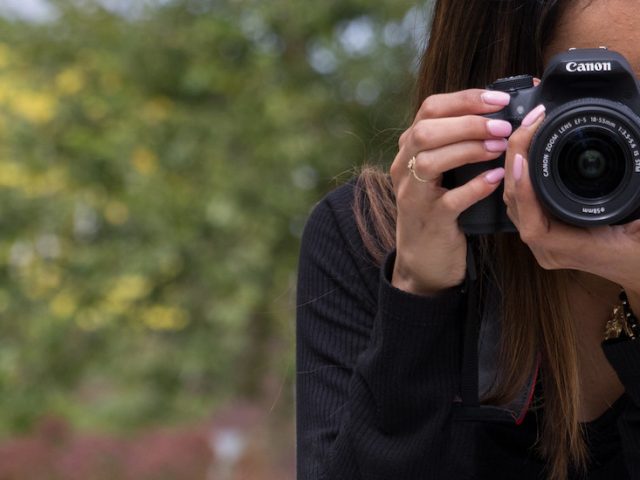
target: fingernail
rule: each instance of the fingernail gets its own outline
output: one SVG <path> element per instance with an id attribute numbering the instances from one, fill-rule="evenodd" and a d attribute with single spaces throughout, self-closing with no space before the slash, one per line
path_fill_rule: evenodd
<path id="1" fill-rule="evenodd" d="M 516 154 L 514 159 L 513 168 L 513 176 L 516 182 L 520 180 L 522 176 L 523 164 L 523 156 L 519 154 Z"/>
<path id="2" fill-rule="evenodd" d="M 528 127 L 534 124 L 544 113 L 546 109 L 544 105 L 539 105 L 529 112 L 522 121 L 521 126 Z"/>
<path id="3" fill-rule="evenodd" d="M 509 104 L 511 98 L 509 94 L 505 92 L 499 91 L 485 91 L 481 96 L 482 99 L 486 104 L 500 106 L 505 106 Z"/>
<path id="4" fill-rule="evenodd" d="M 504 168 L 500 167 L 495 169 L 488 172 L 484 175 L 485 180 L 490 184 L 494 184 L 498 183 L 504 178 L 505 172 Z"/>
<path id="5" fill-rule="evenodd" d="M 506 139 L 493 139 L 484 141 L 484 145 L 486 150 L 490 152 L 503 152 L 507 150 L 508 143 Z"/>
<path id="6" fill-rule="evenodd" d="M 508 137 L 512 132 L 512 127 L 510 123 L 506 121 L 502 120 L 488 120 L 487 123 L 487 128 L 491 135 L 498 137 Z"/>

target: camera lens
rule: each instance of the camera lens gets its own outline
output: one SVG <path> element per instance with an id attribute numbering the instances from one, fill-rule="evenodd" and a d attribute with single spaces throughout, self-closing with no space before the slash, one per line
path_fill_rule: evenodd
<path id="1" fill-rule="evenodd" d="M 578 168 L 579 174 L 586 179 L 596 179 L 602 176 L 606 169 L 606 160 L 602 152 L 594 149 L 589 149 L 581 153 L 578 158 Z"/>
<path id="2" fill-rule="evenodd" d="M 624 178 L 626 165 L 624 150 L 618 139 L 610 131 L 598 128 L 587 127 L 577 129 L 570 133 L 564 141 L 558 157 L 558 173 L 560 181 L 567 190 L 575 196 L 588 199 L 596 199 L 610 195 L 620 186 Z"/>
<path id="3" fill-rule="evenodd" d="M 626 105 L 606 99 L 586 97 L 575 99 L 550 111 L 531 142 L 529 170 L 534 189 L 543 206 L 553 215 L 570 224 L 581 226 L 611 225 L 625 221 L 630 218 L 640 218 L 640 170 L 640 117 Z"/>

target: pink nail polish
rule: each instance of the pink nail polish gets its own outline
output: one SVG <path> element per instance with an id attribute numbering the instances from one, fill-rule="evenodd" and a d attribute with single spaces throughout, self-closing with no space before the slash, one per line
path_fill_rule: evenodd
<path id="1" fill-rule="evenodd" d="M 508 137 L 512 132 L 512 127 L 510 123 L 506 121 L 502 120 L 488 120 L 487 123 L 487 128 L 491 135 L 497 137 Z"/>
<path id="2" fill-rule="evenodd" d="M 502 167 L 491 170 L 484 175 L 485 180 L 490 184 L 494 184 L 498 183 L 504 178 L 505 172 L 504 167 L 503 169 Z"/>
<path id="3" fill-rule="evenodd" d="M 528 127 L 536 123 L 538 119 L 542 116 L 546 110 L 545 105 L 539 105 L 529 112 L 522 121 L 521 126 Z"/>
<path id="4" fill-rule="evenodd" d="M 492 139 L 484 141 L 485 149 L 489 152 L 503 152 L 507 150 L 508 143 L 506 139 Z"/>
<path id="5" fill-rule="evenodd" d="M 516 154 L 514 159 L 513 166 L 513 176 L 516 182 L 520 180 L 522 176 L 523 164 L 523 159 L 522 155 L 518 154 Z"/>
<path id="6" fill-rule="evenodd" d="M 481 96 L 482 99 L 486 104 L 498 106 L 505 106 L 509 104 L 511 98 L 509 94 L 505 92 L 497 91 L 485 91 Z"/>

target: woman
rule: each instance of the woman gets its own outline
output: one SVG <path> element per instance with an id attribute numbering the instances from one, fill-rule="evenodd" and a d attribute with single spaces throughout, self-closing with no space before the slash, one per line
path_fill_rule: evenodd
<path id="1" fill-rule="evenodd" d="M 481 116 L 504 108 L 509 96 L 481 89 L 495 79 L 520 73 L 541 74 L 549 57 L 570 48 L 606 46 L 625 55 L 640 74 L 640 27 L 632 0 L 438 0 L 435 7 L 429 45 L 421 61 L 415 121 L 400 137 L 399 150 L 388 176 L 368 169 L 355 181 L 331 193 L 315 208 L 304 234 L 299 271 L 297 340 L 298 479 L 396 480 L 480 478 L 557 479 L 575 478 L 604 479 L 640 478 L 640 341 L 623 336 L 603 343 L 603 334 L 623 288 L 628 298 L 627 312 L 640 312 L 640 222 L 587 229 L 567 225 L 545 214 L 532 190 L 526 158 L 532 136 L 545 117 L 544 105 L 533 109 L 514 133 L 508 123 Z M 489 235 L 468 241 L 456 222 L 460 213 L 496 190 L 502 183 L 507 212 L 520 234 Z M 506 152 L 505 168 L 493 169 L 457 188 L 445 189 L 441 183 L 443 172 L 468 163 L 492 160 Z"/>

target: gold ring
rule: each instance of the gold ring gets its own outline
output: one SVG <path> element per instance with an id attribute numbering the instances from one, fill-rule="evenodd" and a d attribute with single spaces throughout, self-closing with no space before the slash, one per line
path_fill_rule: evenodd
<path id="1" fill-rule="evenodd" d="M 422 183 L 427 183 L 428 181 L 419 177 L 416 172 L 415 169 L 416 160 L 416 156 L 414 155 L 409 161 L 407 167 L 410 171 L 415 179 Z"/>

